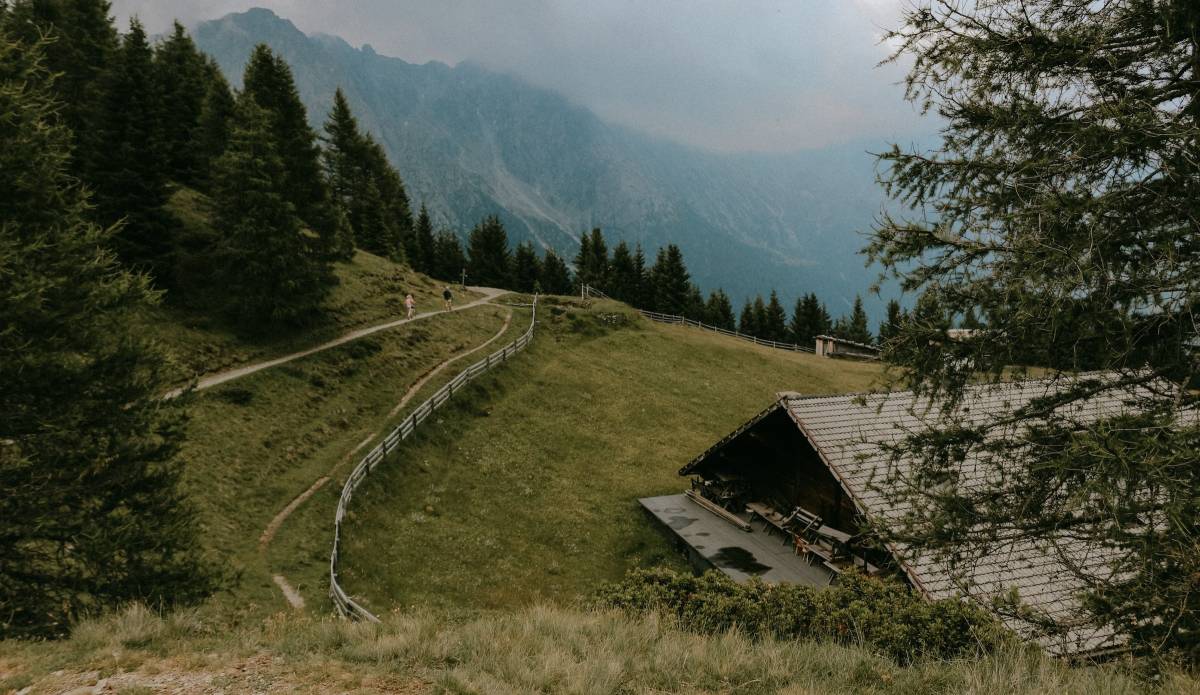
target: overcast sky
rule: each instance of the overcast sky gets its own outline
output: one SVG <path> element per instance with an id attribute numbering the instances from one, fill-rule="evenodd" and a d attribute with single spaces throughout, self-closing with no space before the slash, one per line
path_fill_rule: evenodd
<path id="1" fill-rule="evenodd" d="M 376 0 L 113 0 L 113 11 L 122 27 L 132 13 L 138 15 L 151 33 L 164 31 L 176 17 L 187 26 L 255 6 L 268 7 L 306 32 L 335 34 L 355 45 L 370 43 L 377 52 L 414 62 L 470 60 L 560 92 L 608 120 L 705 148 L 729 151 L 785 151 L 851 142 L 893 140 L 906 142 L 934 130 L 902 97 L 902 66 L 875 66 L 890 50 L 879 42 L 883 30 L 896 24 L 902 0 Z"/>

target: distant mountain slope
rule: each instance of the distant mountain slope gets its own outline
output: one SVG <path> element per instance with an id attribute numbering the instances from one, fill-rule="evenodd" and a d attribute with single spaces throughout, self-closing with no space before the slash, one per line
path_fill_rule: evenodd
<path id="1" fill-rule="evenodd" d="M 747 295 L 777 287 L 788 301 L 800 292 L 816 291 L 836 314 L 846 310 L 855 293 L 864 291 L 874 278 L 856 252 L 863 244 L 861 233 L 879 210 L 883 197 L 874 183 L 873 162 L 864 145 L 785 155 L 719 154 L 697 150 L 613 126 L 557 94 L 467 63 L 452 67 L 433 62 L 421 66 L 377 54 L 368 45 L 358 50 L 340 39 L 323 35 L 308 36 L 268 10 L 256 9 L 199 25 L 194 32 L 198 45 L 213 56 L 236 85 L 253 45 L 267 42 L 291 64 L 314 126 L 323 122 L 336 88 L 341 85 L 363 124 L 382 141 L 407 183 L 413 200 L 427 203 L 437 222 L 463 232 L 486 214 L 499 214 L 516 240 L 528 238 L 573 257 L 580 233 L 599 225 L 610 238 L 642 243 L 651 257 L 655 248 L 671 241 L 680 245 L 697 282 L 705 289 L 724 287 L 738 302 Z M 868 309 L 878 316 L 878 301 L 868 301 Z"/>

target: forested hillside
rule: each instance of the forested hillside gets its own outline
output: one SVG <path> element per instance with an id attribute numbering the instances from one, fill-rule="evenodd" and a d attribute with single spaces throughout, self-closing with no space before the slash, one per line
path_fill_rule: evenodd
<path id="1" fill-rule="evenodd" d="M 883 144 L 859 144 L 791 155 L 717 154 L 691 149 L 610 125 L 558 95 L 473 65 L 411 64 L 324 35 L 308 36 L 267 10 L 254 10 L 197 26 L 196 39 L 235 84 L 248 55 L 259 42 L 268 44 L 292 65 L 311 123 L 322 123 L 340 86 L 366 129 L 380 140 L 405 180 L 413 199 L 428 205 L 435 224 L 463 232 L 485 215 L 498 214 L 516 242 L 528 239 L 573 258 L 580 235 L 598 226 L 611 238 L 652 249 L 675 242 L 687 256 L 699 286 L 707 292 L 722 286 L 736 302 L 776 286 L 785 304 L 810 291 L 826 298 L 835 314 L 845 312 L 874 279 L 857 254 L 865 232 L 883 203 L 867 150 L 882 150 Z M 883 300 L 867 298 L 866 309 L 876 320 L 883 317 Z"/>

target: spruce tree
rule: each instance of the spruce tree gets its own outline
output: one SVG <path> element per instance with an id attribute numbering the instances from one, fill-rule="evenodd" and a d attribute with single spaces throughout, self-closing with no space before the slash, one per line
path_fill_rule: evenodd
<path id="1" fill-rule="evenodd" d="M 107 146 L 99 130 L 105 88 L 102 83 L 119 48 L 119 37 L 111 18 L 111 4 L 106 0 L 14 0 L 5 22 L 12 38 L 31 46 L 46 38 L 42 49 L 47 70 L 58 76 L 51 88 L 61 105 L 59 114 L 72 136 L 74 170 L 82 176 L 92 169 L 92 162 Z"/>
<path id="2" fill-rule="evenodd" d="M 752 307 L 754 319 L 754 324 L 756 331 L 753 335 L 760 338 L 765 338 L 769 330 L 768 323 L 769 319 L 766 304 L 761 295 L 756 295 Z"/>
<path id="3" fill-rule="evenodd" d="M 998 0 L 986 3 L 921 2 L 904 14 L 902 27 L 888 36 L 909 68 L 909 98 L 940 116 L 942 139 L 934 151 L 891 150 L 880 163 L 886 190 L 913 214 L 881 219 L 867 251 L 901 281 L 904 291 L 933 299 L 942 310 L 930 320 L 914 315 L 891 344 L 910 386 L 954 404 L 983 374 L 996 381 L 1009 377 L 1012 364 L 1031 354 L 1048 357 L 1045 377 L 1059 377 L 1059 388 L 1004 422 L 939 422 L 903 442 L 909 485 L 891 485 L 914 513 L 897 536 L 959 569 L 977 560 L 962 550 L 998 528 L 1015 548 L 1053 529 L 1073 547 L 1095 548 L 1087 553 L 1055 553 L 1067 566 L 1063 574 L 1084 582 L 1085 615 L 1044 615 L 1053 622 L 1086 618 L 1128 636 L 1131 650 L 1176 651 L 1193 659 L 1200 650 L 1200 553 L 1196 553 L 1196 530 L 1200 525 L 1200 434 L 1195 421 L 1198 330 L 1200 323 L 1200 88 L 1200 5 L 1193 0 L 1114 3 Z M 969 308 L 987 315 L 989 330 L 965 340 L 945 340 L 946 316 L 964 315 Z M 1129 401 L 1133 386 L 1145 387 L 1125 415 L 1088 421 L 1077 416 L 1094 399 Z M 922 485 L 923 481 L 941 481 L 966 458 L 988 486 Z M 1103 370 L 1068 380 L 1085 365 Z"/>
<path id="4" fill-rule="evenodd" d="M 143 337 L 134 319 L 157 301 L 145 278 L 120 267 L 108 247 L 114 228 L 103 229 L 90 220 L 87 201 L 68 167 L 71 137 L 58 116 L 48 72 L 39 65 L 41 46 L 16 41 L 0 26 L 0 178 L 0 380 L 0 600 L 0 637 L 62 635 L 74 619 L 137 600 L 160 606 L 199 599 L 213 589 L 217 574 L 196 554 L 199 541 L 195 516 L 179 489 L 181 470 L 175 457 L 183 433 L 177 406 L 158 400 L 168 381 L 165 357 Z"/>
<path id="5" fill-rule="evenodd" d="M 636 282 L 636 288 L 629 301 L 634 307 L 645 308 L 649 307 L 653 300 L 650 296 L 648 274 L 644 250 L 639 242 L 635 248 L 633 260 L 633 277 Z"/>
<path id="6" fill-rule="evenodd" d="M 560 256 L 551 249 L 547 249 L 542 263 L 541 284 L 544 292 L 556 295 L 566 295 L 571 294 L 573 285 L 568 268 Z"/>
<path id="7" fill-rule="evenodd" d="M 507 233 L 499 218 L 493 215 L 485 218 L 472 229 L 468 237 L 467 262 L 467 273 L 473 285 L 505 288 L 510 287 L 512 281 L 509 275 L 511 264 Z"/>
<path id="8" fill-rule="evenodd" d="M 420 253 L 413 235 L 413 223 L 407 195 L 399 175 L 389 162 L 383 149 L 373 138 L 361 132 L 344 94 L 340 88 L 335 93 L 334 102 L 324 128 L 326 146 L 322 154 L 331 197 L 346 213 L 356 244 L 365 250 L 401 262 L 411 259 L 410 251 Z"/>
<path id="9" fill-rule="evenodd" d="M 312 243 L 287 196 L 283 160 L 276 151 L 271 129 L 276 120 L 246 92 L 238 99 L 227 150 L 213 165 L 215 224 L 221 235 L 214 264 L 225 310 L 242 327 L 263 329 L 281 325 L 298 325 L 314 319 L 333 281 L 326 254 Z"/>
<path id="10" fill-rule="evenodd" d="M 214 161 L 224 153 L 229 137 L 229 129 L 235 106 L 234 96 L 224 76 L 214 64 L 210 63 L 207 68 L 208 73 L 207 90 L 197 123 L 195 149 L 198 176 L 197 187 L 206 192 L 210 190 L 211 183 L 209 179 Z"/>
<path id="11" fill-rule="evenodd" d="M 591 276 L 589 283 L 604 289 L 609 286 L 610 262 L 606 242 L 601 229 L 597 227 L 592 230 L 591 234 L 590 255 L 587 263 L 588 271 Z"/>
<path id="12" fill-rule="evenodd" d="M 799 345 L 810 345 L 813 341 L 812 324 L 807 302 L 807 295 L 798 297 L 794 306 L 792 317 L 788 326 L 788 339 Z"/>
<path id="13" fill-rule="evenodd" d="M 864 309 L 861 297 L 856 295 L 851 314 L 846 323 L 845 333 L 844 337 L 850 340 L 866 344 L 874 343 L 874 338 L 869 328 L 868 319 Z"/>
<path id="14" fill-rule="evenodd" d="M 347 210 L 354 208 L 356 196 L 366 180 L 364 147 L 365 143 L 342 90 L 338 88 L 335 93 L 334 102 L 324 126 L 324 138 L 325 146 L 322 156 L 330 194 L 333 200 Z M 359 227 L 352 221 L 352 227 Z"/>
<path id="15" fill-rule="evenodd" d="M 212 76 L 207 62 L 181 24 L 175 21 L 172 34 L 154 52 L 155 85 L 161 102 L 161 153 L 164 158 L 168 177 L 175 182 L 194 187 L 202 180 L 204 163 L 200 146 L 200 123 Z"/>
<path id="16" fill-rule="evenodd" d="M 826 335 L 832 332 L 832 319 L 824 303 L 820 302 L 814 292 L 811 296 L 813 322 L 812 324 L 816 335 Z"/>
<path id="17" fill-rule="evenodd" d="M 705 317 L 705 309 L 706 305 L 701 291 L 697 285 L 690 282 L 682 315 L 690 319 L 697 321 L 703 321 Z"/>
<path id="18" fill-rule="evenodd" d="M 518 245 L 513 256 L 513 267 L 510 275 L 512 279 L 512 288 L 520 292 L 532 293 L 540 285 L 541 263 L 531 242 L 526 241 Z"/>
<path id="19" fill-rule="evenodd" d="M 732 331 L 737 329 L 736 321 L 731 302 L 728 296 L 721 288 L 710 294 L 705 307 L 705 322 L 717 327 Z"/>
<path id="20" fill-rule="evenodd" d="M 467 265 L 467 260 L 457 235 L 447 230 L 442 230 L 435 235 L 433 244 L 434 254 L 434 260 L 430 273 L 434 277 L 445 281 L 458 282 Z M 475 283 L 474 278 L 471 283 Z"/>
<path id="21" fill-rule="evenodd" d="M 690 276 L 685 266 L 682 254 L 678 246 L 671 244 L 664 248 L 660 248 L 655 264 L 650 272 L 650 283 L 653 294 L 653 310 L 674 315 L 682 315 L 688 306 L 691 285 Z"/>
<path id="22" fill-rule="evenodd" d="M 737 331 L 742 334 L 748 336 L 756 336 L 759 331 L 754 307 L 751 301 L 747 299 L 741 311 Z"/>
<path id="23" fill-rule="evenodd" d="M 332 255 L 337 244 L 335 218 L 322 171 L 316 135 L 308 123 L 306 111 L 298 93 L 290 67 L 265 44 L 260 44 L 253 51 L 246 67 L 243 79 L 243 91 L 268 113 L 270 124 L 269 135 L 283 165 L 282 191 L 285 199 L 292 204 L 301 220 L 323 241 L 325 253 Z"/>
<path id="24" fill-rule="evenodd" d="M 434 242 L 433 226 L 426 205 L 422 204 L 415 224 L 414 233 L 415 243 L 418 251 L 416 255 L 410 254 L 409 259 L 415 269 L 426 274 L 431 273 L 433 268 Z"/>
<path id="25" fill-rule="evenodd" d="M 152 52 L 142 25 L 136 19 L 130 21 L 130 30 L 122 39 L 121 45 L 103 82 L 104 92 L 95 131 L 105 144 L 89 163 L 85 177 L 93 187 L 97 218 L 104 226 L 124 222 L 114 241 L 119 257 L 129 265 L 146 270 L 163 280 L 169 279 L 175 223 L 163 209 L 167 197 L 168 169 L 161 144 L 161 102 L 158 96 Z"/>
<path id="26" fill-rule="evenodd" d="M 788 339 L 787 322 L 787 315 L 781 304 L 776 291 L 772 290 L 765 310 L 765 322 L 761 329 L 763 338 L 774 341 L 783 342 Z"/>
<path id="27" fill-rule="evenodd" d="M 581 289 L 586 285 L 590 284 L 591 278 L 590 264 L 592 256 L 591 251 L 591 239 L 590 235 L 585 233 L 581 236 L 580 243 L 580 247 L 573 261 L 575 269 L 575 280 L 577 289 Z"/>
<path id="28" fill-rule="evenodd" d="M 893 299 L 888 302 L 886 313 L 886 318 L 880 326 L 879 333 L 879 342 L 883 345 L 885 345 L 899 334 L 905 315 L 898 300 Z"/>
<path id="29" fill-rule="evenodd" d="M 608 287 L 604 289 L 611 297 L 636 307 L 640 292 L 641 278 L 636 267 L 634 258 L 626 242 L 622 240 L 614 250 L 610 266 L 610 277 Z"/>

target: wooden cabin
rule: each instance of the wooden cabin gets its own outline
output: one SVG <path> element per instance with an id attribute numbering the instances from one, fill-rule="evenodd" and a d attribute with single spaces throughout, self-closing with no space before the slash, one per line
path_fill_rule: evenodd
<path id="1" fill-rule="evenodd" d="M 1068 621 L 1082 615 L 1077 597 L 1084 584 L 1062 561 L 1066 554 L 1097 569 L 1106 566 L 1106 551 L 1069 538 L 1047 538 L 1045 542 L 1005 541 L 982 548 L 964 548 L 963 556 L 971 559 L 951 566 L 919 549 L 884 544 L 873 540 L 866 522 L 883 523 L 908 511 L 907 503 L 887 493 L 889 476 L 908 464 L 893 460 L 879 446 L 936 421 L 936 407 L 906 391 L 880 394 L 817 396 L 783 393 L 777 401 L 684 466 L 679 473 L 691 480 L 686 494 L 642 500 L 647 510 L 666 525 L 700 566 L 716 567 L 741 580 L 754 574 L 768 581 L 795 581 L 817 585 L 835 582 L 838 574 L 852 567 L 871 574 L 896 576 L 930 599 L 965 597 L 990 608 L 993 598 L 1017 593 L 1026 606 L 1045 615 Z M 1046 380 L 971 387 L 964 398 L 959 416 L 974 422 L 1000 417 L 1063 384 Z M 1058 654 L 1092 653 L 1116 647 L 1120 641 L 1110 629 L 1081 622 L 1058 636 L 1045 636 L 1023 619 L 1001 614 L 1001 621 Z M 1127 408 L 1132 399 L 1110 393 L 1076 406 L 1080 418 L 1106 417 Z M 996 472 L 969 458 L 964 467 L 962 483 L 982 482 Z M 734 567 L 721 556 L 737 557 Z M 719 534 L 713 525 L 732 529 Z"/>
<path id="2" fill-rule="evenodd" d="M 849 359 L 875 360 L 880 359 L 881 351 L 877 346 L 852 341 L 837 337 L 825 335 L 820 335 L 815 338 L 815 354 L 819 356 Z"/>

